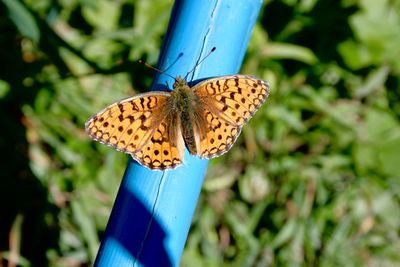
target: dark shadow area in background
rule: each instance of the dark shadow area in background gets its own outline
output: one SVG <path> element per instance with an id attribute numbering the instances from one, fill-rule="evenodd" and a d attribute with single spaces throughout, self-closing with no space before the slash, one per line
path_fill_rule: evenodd
<path id="1" fill-rule="evenodd" d="M 301 13 L 292 6 L 288 5 L 281 1 L 273 1 L 266 6 L 261 16 L 261 23 L 268 33 L 271 40 L 278 42 L 291 43 L 309 48 L 317 57 L 323 63 L 337 62 L 341 67 L 345 66 L 338 50 L 338 45 L 347 39 L 354 38 L 353 32 L 348 22 L 348 18 L 353 14 L 358 11 L 357 3 L 344 7 L 341 1 L 331 0 L 317 1 L 314 7 L 307 13 Z M 309 65 L 300 61 L 290 60 L 281 60 L 284 64 L 286 73 L 293 75 L 301 70 L 314 67 L 314 65 Z M 302 27 L 293 33 L 289 30 L 290 34 L 283 34 L 295 17 Z M 309 76 L 307 82 L 318 87 L 320 84 L 320 77 Z M 311 23 L 308 19 L 307 15 L 315 20 Z M 343 93 L 346 91 L 340 88 Z M 341 17 L 336 15 L 341 13 Z"/>
<path id="2" fill-rule="evenodd" d="M 339 53 L 338 46 L 348 39 L 357 39 L 354 35 L 348 19 L 360 9 L 355 1 L 352 5 L 344 6 L 341 1 L 331 0 L 318 1 L 308 13 L 302 13 L 293 7 L 281 1 L 273 1 L 265 6 L 264 12 L 261 15 L 261 23 L 264 29 L 268 32 L 270 39 L 277 42 L 297 44 L 305 47 L 311 50 L 320 61 L 315 64 L 310 64 L 294 60 L 280 59 L 287 75 L 295 75 L 300 71 L 307 71 L 309 74 L 305 82 L 315 88 L 319 88 L 323 85 L 321 79 L 322 72 L 317 69 L 326 64 L 335 64 L 346 69 L 348 68 L 343 61 L 342 57 Z M 347 98 L 351 97 L 345 84 L 340 80 L 335 86 L 340 97 Z M 293 17 L 298 23 L 302 28 L 293 31 Z M 370 70 L 359 70 L 353 72 L 362 75 L 367 75 Z M 307 119 L 308 114 L 303 114 L 303 119 Z M 308 19 L 313 17 L 313 20 Z"/>
<path id="3" fill-rule="evenodd" d="M 342 63 L 342 59 L 337 50 L 337 46 L 345 40 L 353 36 L 353 32 L 348 22 L 348 18 L 358 10 L 357 3 L 343 8 L 341 1 L 331 0 L 317 1 L 314 7 L 307 13 L 301 13 L 297 10 L 281 1 L 273 1 L 265 7 L 264 12 L 261 16 L 261 22 L 272 40 L 285 42 L 302 45 L 312 50 L 321 61 L 331 62 L 334 59 Z M 293 21 L 294 16 L 304 28 L 297 30 L 297 33 L 286 36 L 282 34 L 288 25 Z M 304 15 L 307 15 L 315 20 L 312 24 Z M 294 65 L 300 68 L 305 66 L 300 66 Z M 341 13 L 341 17 L 336 15 Z M 294 60 L 292 63 L 296 63 Z"/>
<path id="4" fill-rule="evenodd" d="M 26 77 L 33 77 L 40 68 L 37 64 L 28 64 L 24 61 L 21 51 L 19 35 L 13 24 L 8 18 L 4 6 L 0 2 L 0 31 L 2 32 L 0 42 L 0 79 L 5 81 L 9 84 L 10 88 L 7 94 L 0 98 L 0 120 L 1 124 L 0 137 L 0 160 L 1 164 L 0 187 L 0 251 L 9 251 L 9 241 L 11 228 L 18 214 L 23 216 L 20 236 L 21 240 L 20 254 L 31 262 L 32 266 L 47 266 L 46 251 L 50 248 L 58 248 L 58 237 L 57 220 L 58 208 L 48 202 L 47 190 L 41 184 L 32 172 L 29 165 L 28 144 L 26 137 L 26 129 L 24 125 L 24 118 L 21 108 L 24 104 L 33 104 L 39 86 L 35 84 L 28 87 L 23 84 Z M 49 215 L 54 224 L 45 223 L 45 218 L 49 219 Z M 0 265 L 7 266 L 7 262 L 2 261 Z"/>

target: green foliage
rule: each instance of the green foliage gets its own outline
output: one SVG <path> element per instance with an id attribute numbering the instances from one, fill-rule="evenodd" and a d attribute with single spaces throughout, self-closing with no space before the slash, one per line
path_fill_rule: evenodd
<path id="1" fill-rule="evenodd" d="M 272 90 L 267 102 L 245 128 L 235 147 L 228 154 L 212 161 L 182 259 L 183 266 L 399 266 L 400 189 L 398 165 L 400 157 L 399 53 L 400 41 L 400 3 L 396 1 L 351 0 L 331 1 L 309 1 L 276 0 L 265 3 L 258 23 L 255 28 L 241 72 L 259 76 L 270 82 Z M 2 129 L 0 137 L 1 158 L 3 174 L 0 180 L 0 261 L 12 261 L 12 254 L 20 254 L 16 261 L 22 266 L 78 266 L 92 263 L 99 245 L 99 237 L 105 227 L 126 163 L 126 156 L 91 140 L 84 134 L 83 123 L 92 114 L 112 102 L 150 87 L 152 73 L 132 63 L 143 57 L 152 65 L 156 62 L 168 22 L 172 1 L 99 1 L 1 0 L 1 43 L 0 99 Z"/>

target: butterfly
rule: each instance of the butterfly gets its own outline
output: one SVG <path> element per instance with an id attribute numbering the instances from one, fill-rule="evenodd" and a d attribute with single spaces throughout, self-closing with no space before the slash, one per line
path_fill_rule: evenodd
<path id="1" fill-rule="evenodd" d="M 191 154 L 208 159 L 219 156 L 230 150 L 240 133 L 242 127 L 254 114 L 269 96 L 270 88 L 268 83 L 255 77 L 246 75 L 232 75 L 219 77 L 205 80 L 191 87 L 179 75 L 175 80 L 172 92 L 150 92 L 137 95 L 112 104 L 90 118 L 85 125 L 86 131 L 91 138 L 102 143 L 113 147 L 120 151 L 130 154 L 139 164 L 154 170 L 172 169 L 182 164 L 185 144 Z"/>

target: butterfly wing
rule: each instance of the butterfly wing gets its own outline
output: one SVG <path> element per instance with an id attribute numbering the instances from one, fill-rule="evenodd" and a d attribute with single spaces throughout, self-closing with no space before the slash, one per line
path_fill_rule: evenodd
<path id="1" fill-rule="evenodd" d="M 198 106 L 195 110 L 195 117 L 199 117 L 203 116 L 205 120 L 197 119 L 194 123 L 194 133 L 197 144 L 195 154 L 201 157 L 210 158 L 218 156 L 228 151 L 233 145 L 240 133 L 242 127 L 254 114 L 267 98 L 269 94 L 269 87 L 268 83 L 252 76 L 244 75 L 234 75 L 232 76 L 225 76 L 207 80 L 200 83 L 193 87 L 193 91 L 197 95 L 200 102 Z"/>
<path id="2" fill-rule="evenodd" d="M 144 94 L 129 98 L 113 104 L 96 114 L 87 121 L 85 125 L 86 131 L 90 137 L 102 143 L 113 147 L 120 151 L 130 154 L 133 158 L 141 164 L 151 169 L 166 169 L 173 168 L 182 163 L 184 145 L 180 127 L 172 127 L 174 121 L 179 119 L 176 113 L 168 111 L 168 105 L 170 97 L 170 93 L 164 92 L 151 92 Z"/>

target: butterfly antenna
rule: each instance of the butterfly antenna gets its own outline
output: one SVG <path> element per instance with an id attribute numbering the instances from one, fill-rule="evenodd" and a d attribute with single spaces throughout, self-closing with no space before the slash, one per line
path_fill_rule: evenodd
<path id="1" fill-rule="evenodd" d="M 139 60 L 138 62 L 143 65 L 161 74 L 164 74 L 170 77 L 175 80 L 175 76 L 174 78 L 173 76 L 169 74 L 164 71 L 162 71 L 159 69 L 155 67 L 154 67 L 147 63 L 142 60 Z"/>
<path id="2" fill-rule="evenodd" d="M 186 74 L 184 78 L 185 82 L 186 81 L 188 77 L 191 74 L 189 73 L 194 73 L 195 69 L 209 56 L 216 50 L 216 47 L 214 47 L 207 53 L 209 54 L 205 55 L 202 59 L 199 58 L 198 62 L 196 64 L 193 69 Z"/>

